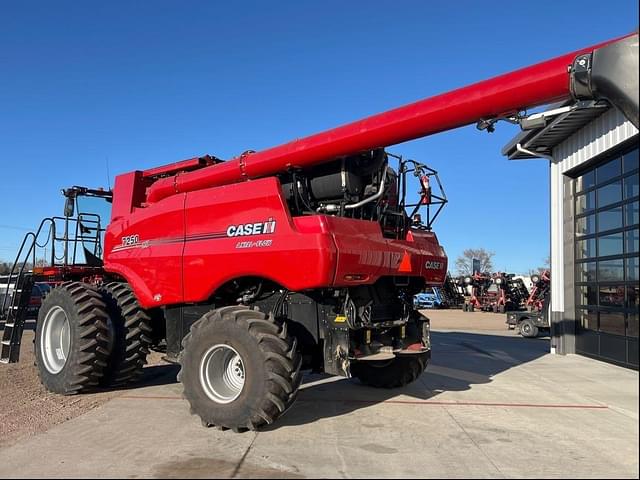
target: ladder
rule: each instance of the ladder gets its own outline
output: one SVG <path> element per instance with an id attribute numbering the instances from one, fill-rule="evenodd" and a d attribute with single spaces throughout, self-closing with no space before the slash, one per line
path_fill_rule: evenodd
<path id="1" fill-rule="evenodd" d="M 15 283 L 15 287 L 12 294 L 10 294 L 8 289 L 10 285 L 8 282 L 5 297 L 7 299 L 11 295 L 11 300 L 0 302 L 5 304 L 4 312 L 0 313 L 0 319 L 4 320 L 4 327 L 0 347 L 0 363 L 14 363 L 18 362 L 22 337 L 27 314 L 27 310 L 31 296 L 34 282 L 33 276 L 28 272 L 22 272 L 17 277 Z"/>
<path id="2" fill-rule="evenodd" d="M 43 279 L 41 272 L 29 270 L 29 265 L 35 268 L 37 263 L 36 249 L 50 246 L 50 258 L 40 258 L 40 266 L 65 267 L 72 265 L 82 265 L 92 267 L 102 267 L 101 255 L 102 251 L 101 232 L 103 232 L 99 215 L 91 213 L 78 213 L 77 218 L 63 217 L 52 217 L 43 219 L 37 230 L 26 234 L 16 256 L 11 270 L 6 280 L 6 290 L 4 295 L 0 289 L 0 328 L 4 322 L 0 347 L 0 363 L 15 363 L 19 361 L 20 347 L 31 297 L 35 282 Z M 56 243 L 62 243 L 61 257 L 56 255 Z M 82 250 L 85 258 L 85 264 L 77 263 Z M 93 246 L 93 251 L 88 249 L 86 245 Z M 40 238 L 45 243 L 38 243 Z"/>
<path id="3" fill-rule="evenodd" d="M 2 338 L 0 345 L 0 363 L 15 363 L 19 361 L 21 342 L 27 314 L 27 309 L 29 305 L 35 280 L 32 272 L 27 270 L 27 266 L 29 259 L 35 266 L 36 254 L 36 249 L 39 245 L 37 239 L 44 227 L 52 223 L 52 219 L 43 219 L 36 233 L 29 232 L 25 235 L 17 254 L 11 270 L 6 280 L 6 292 L 0 296 L 0 324 L 4 322 L 4 328 L 2 332 Z"/>

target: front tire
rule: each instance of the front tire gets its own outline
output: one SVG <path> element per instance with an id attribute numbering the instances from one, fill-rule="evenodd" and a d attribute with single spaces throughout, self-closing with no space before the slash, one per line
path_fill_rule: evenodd
<path id="1" fill-rule="evenodd" d="M 292 405 L 296 397 L 302 377 L 300 370 L 302 359 L 297 350 L 297 341 L 287 334 L 286 324 L 277 322 L 272 316 L 240 306 L 232 306 L 210 311 L 190 327 L 192 331 L 183 339 L 183 350 L 180 356 L 181 371 L 178 376 L 184 387 L 184 395 L 191 405 L 191 412 L 201 418 L 203 425 L 238 431 L 255 430 L 261 426 L 272 423 Z"/>
<path id="2" fill-rule="evenodd" d="M 392 360 L 386 361 L 354 361 L 351 365 L 351 375 L 359 379 L 364 384 L 372 387 L 381 388 L 396 388 L 403 387 L 417 379 L 425 370 L 428 363 L 428 353 L 426 354 L 418 354 L 398 356 Z"/>
<path id="3" fill-rule="evenodd" d="M 104 374 L 111 343 L 106 306 L 99 292 L 93 285 L 77 282 L 67 282 L 53 289 L 43 301 L 39 311 L 35 340 L 35 358 L 41 381 L 47 390 L 59 394 L 70 395 L 85 391 L 98 385 Z"/>

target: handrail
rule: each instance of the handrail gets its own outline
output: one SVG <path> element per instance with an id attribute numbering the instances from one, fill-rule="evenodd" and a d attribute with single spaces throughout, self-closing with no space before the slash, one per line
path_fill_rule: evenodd
<path id="1" fill-rule="evenodd" d="M 79 212 L 76 221 L 73 256 L 72 263 L 76 264 L 78 240 L 80 240 L 84 247 L 85 240 L 89 243 L 95 244 L 94 252 L 93 253 L 98 256 L 101 254 L 100 236 L 101 230 L 100 216 L 93 213 L 83 213 Z M 85 237 L 80 228 L 81 225 L 91 224 L 92 223 L 95 225 L 96 235 L 95 237 Z M 97 217 L 94 219 L 90 218 L 92 217 Z"/>
<path id="2" fill-rule="evenodd" d="M 25 256 L 25 260 L 21 264 L 19 273 L 15 277 L 15 286 L 14 291 L 11 296 L 11 304 L 8 306 L 13 309 L 16 297 L 15 292 L 18 286 L 18 281 L 24 273 L 25 268 L 27 264 L 27 260 L 33 251 L 33 264 L 35 264 L 35 250 L 37 243 L 37 239 L 41 232 L 44 225 L 48 222 L 54 223 L 53 218 L 46 218 L 42 220 L 36 233 L 28 232 L 23 239 L 10 272 L 9 273 L 7 281 L 7 291 L 3 296 L 2 303 L 0 307 L 0 313 L 4 315 L 5 310 L 7 306 L 7 300 L 9 296 L 9 288 L 12 282 L 12 277 L 14 277 L 16 268 L 19 265 L 22 254 L 28 239 L 32 239 L 27 253 Z"/>
<path id="3" fill-rule="evenodd" d="M 101 233 L 105 230 L 101 227 L 100 216 L 92 213 L 78 214 L 78 218 L 58 217 L 49 217 L 42 220 L 36 232 L 29 232 L 25 234 L 7 278 L 7 290 L 0 300 L 0 317 L 4 317 L 7 307 L 13 308 L 17 297 L 15 291 L 27 268 L 29 259 L 34 268 L 36 264 L 37 248 L 44 248 L 51 243 L 51 251 L 50 262 L 51 266 L 62 265 L 69 265 L 68 251 L 70 242 L 74 242 L 73 255 L 70 263 L 75 265 L 77 258 L 77 246 L 78 242 L 94 244 L 95 248 L 93 253 L 99 256 L 101 252 Z M 81 222 L 90 225 L 90 229 L 95 229 L 95 236 L 85 236 L 80 229 Z M 60 259 L 56 255 L 56 242 L 64 242 L 64 256 Z M 65 232 L 62 237 L 58 237 L 56 223 L 58 221 L 65 221 Z M 69 222 L 75 222 L 75 233 L 72 238 L 69 238 Z M 46 241 L 39 243 L 39 239 L 46 226 L 50 227 L 46 235 Z M 9 290 L 12 283 L 16 285 L 9 301 Z"/>

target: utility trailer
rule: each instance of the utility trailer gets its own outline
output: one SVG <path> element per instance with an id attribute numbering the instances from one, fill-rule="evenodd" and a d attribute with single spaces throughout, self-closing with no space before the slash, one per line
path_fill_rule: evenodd
<path id="1" fill-rule="evenodd" d="M 121 386 L 139 379 L 150 348 L 165 341 L 167 358 L 180 364 L 179 378 L 192 411 L 207 426 L 240 431 L 273 423 L 293 405 L 305 369 L 356 378 L 373 387 L 395 388 L 416 380 L 424 371 L 431 356 L 429 320 L 413 308 L 412 297 L 427 286 L 441 287 L 447 275 L 447 257 L 431 226 L 447 201 L 435 170 L 419 162 L 390 154 L 384 147 L 474 123 L 490 132 L 501 119 L 527 127 L 533 119 L 525 109 L 567 99 L 613 102 L 638 126 L 638 88 L 625 78 L 637 69 L 638 35 L 634 34 L 587 48 L 484 81 L 259 152 L 248 150 L 229 161 L 203 156 L 143 171 L 137 170 L 117 176 L 113 192 L 76 186 L 63 192 L 66 198 L 64 215 L 43 220 L 37 232 L 26 236 L 8 281 L 17 287 L 5 310 L 0 362 L 18 362 L 26 306 L 35 280 L 57 285 L 45 298 L 38 314 L 34 347 L 40 379 L 49 391 L 65 395 L 89 391 L 98 386 Z M 46 266 L 27 269 L 26 257 L 36 264 L 36 249 L 51 241 Z M 101 215 L 78 206 L 86 198 L 112 206 L 110 215 Z M 412 186 L 417 203 L 410 203 L 407 194 Z M 415 221 L 420 210 L 425 209 L 425 221 Z M 545 121 L 544 114 L 536 113 L 535 122 Z"/>

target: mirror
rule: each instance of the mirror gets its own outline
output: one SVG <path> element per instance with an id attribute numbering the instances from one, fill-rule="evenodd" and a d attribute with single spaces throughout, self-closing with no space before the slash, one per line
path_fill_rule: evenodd
<path id="1" fill-rule="evenodd" d="M 71 197 L 67 197 L 66 200 L 64 210 L 64 216 L 67 217 L 72 217 L 74 214 L 75 208 L 74 210 L 75 205 L 74 198 Z"/>

